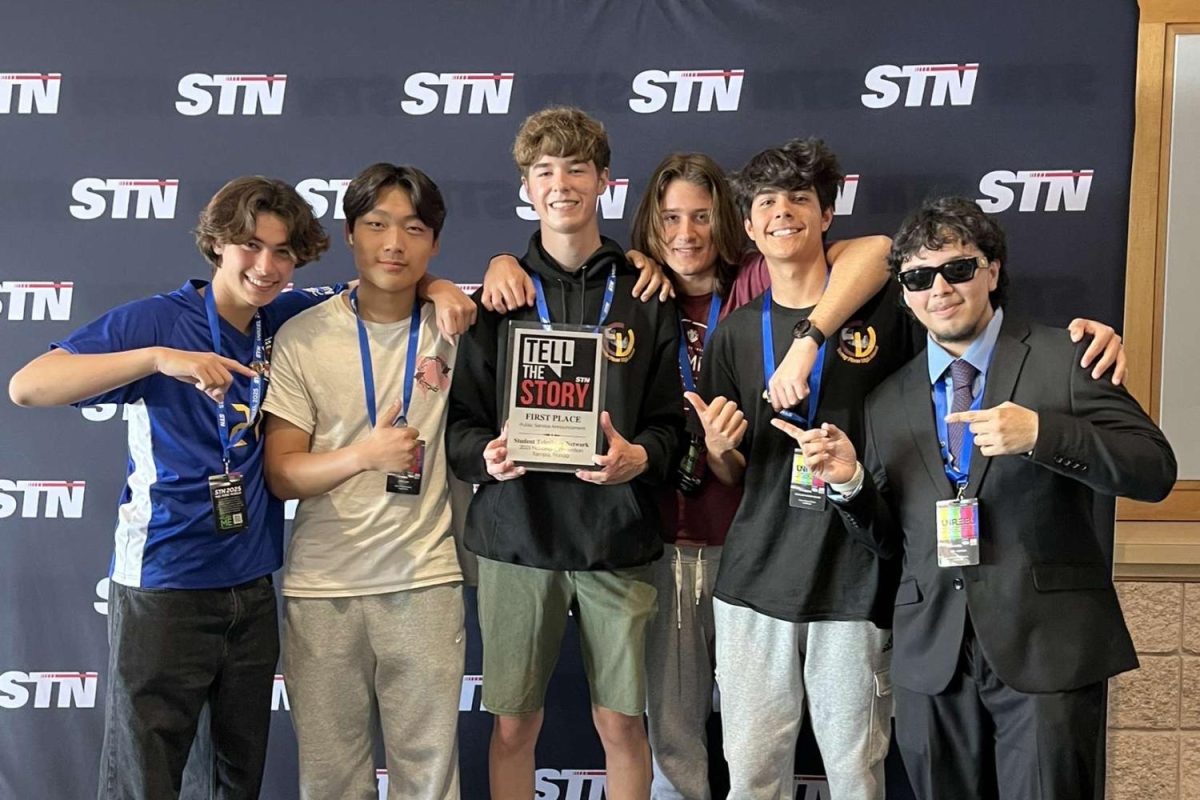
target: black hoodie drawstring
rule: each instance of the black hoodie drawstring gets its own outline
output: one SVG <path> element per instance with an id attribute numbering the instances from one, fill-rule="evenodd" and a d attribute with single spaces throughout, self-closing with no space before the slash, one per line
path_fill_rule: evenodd
<path id="1" fill-rule="evenodd" d="M 582 269 L 579 274 L 580 280 L 580 307 L 579 322 L 574 324 L 584 325 L 586 312 L 586 269 Z M 560 293 L 562 312 L 562 320 L 570 325 L 569 320 L 567 300 L 567 296 L 569 289 L 569 280 L 562 278 L 557 278 L 560 288 Z"/>
<path id="2" fill-rule="evenodd" d="M 622 255 L 617 245 L 609 240 L 603 239 L 601 248 L 580 267 L 581 274 L 566 270 L 547 254 L 541 244 L 539 234 L 535 234 L 531 241 L 531 246 L 526 258 L 526 267 L 546 281 L 556 280 L 562 293 L 559 306 L 562 314 L 561 322 L 568 324 L 586 325 L 587 303 L 587 269 L 599 269 L 607 266 L 612 268 L 614 272 L 622 262 Z M 570 302 L 566 292 L 575 290 L 576 286 L 580 291 L 578 319 L 574 323 L 570 322 L 569 308 Z M 548 297 L 547 302 L 552 302 Z"/>
<path id="3" fill-rule="evenodd" d="M 584 325 L 586 306 L 586 266 L 581 272 L 580 276 L 581 280 L 580 315 L 579 325 Z"/>

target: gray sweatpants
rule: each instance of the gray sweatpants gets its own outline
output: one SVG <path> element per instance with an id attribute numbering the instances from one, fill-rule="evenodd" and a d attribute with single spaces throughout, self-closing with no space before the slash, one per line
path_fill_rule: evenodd
<path id="1" fill-rule="evenodd" d="M 794 756 L 806 695 L 814 732 L 824 762 L 832 800 L 879 800 L 885 793 L 883 765 L 890 739 L 891 694 L 888 673 L 890 662 L 890 631 L 880 630 L 868 621 L 830 621 L 795 623 L 781 620 L 715 599 L 717 678 L 721 690 L 724 748 L 730 771 L 730 800 L 791 800 L 794 795 Z"/>
<path id="2" fill-rule="evenodd" d="M 713 590 L 720 561 L 721 548 L 666 544 L 663 556 L 653 566 L 652 580 L 658 593 L 658 611 L 647 633 L 647 711 L 649 738 L 653 759 L 652 800 L 710 800 L 706 724 L 711 713 L 715 663 L 713 611 Z"/>
<path id="3" fill-rule="evenodd" d="M 461 584 L 449 584 L 379 595 L 329 599 L 287 598 L 283 635 L 284 673 L 298 745 L 301 800 L 376 800 L 378 795 L 373 757 L 372 710 L 378 708 L 389 778 L 388 800 L 457 800 L 459 796 L 457 729 L 465 650 L 464 611 Z"/>

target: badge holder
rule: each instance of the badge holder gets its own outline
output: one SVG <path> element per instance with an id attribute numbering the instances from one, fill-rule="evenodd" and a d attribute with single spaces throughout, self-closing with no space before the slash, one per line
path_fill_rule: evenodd
<path id="1" fill-rule="evenodd" d="M 959 496 L 952 500 L 944 500 L 936 502 L 937 548 L 938 566 L 944 568 L 970 566 L 977 566 L 980 562 L 979 547 L 979 531 L 978 500 L 974 498 L 963 498 L 961 488 Z"/>
<path id="2" fill-rule="evenodd" d="M 806 463 L 803 453 L 800 448 L 795 448 L 793 454 L 792 468 L 789 489 L 789 507 L 817 511 L 825 510 L 827 501 L 826 490 L 826 483 L 812 474 Z"/>
<path id="3" fill-rule="evenodd" d="M 209 476 L 208 481 L 216 532 L 220 534 L 237 534 L 246 530 L 247 524 L 246 504 L 241 473 L 230 472 L 227 462 L 224 474 Z"/>
<path id="4" fill-rule="evenodd" d="M 422 440 L 417 440 L 414 464 L 412 469 L 403 473 L 387 474 L 386 479 L 386 491 L 390 493 L 409 495 L 419 495 L 421 490 L 426 443 Z"/>

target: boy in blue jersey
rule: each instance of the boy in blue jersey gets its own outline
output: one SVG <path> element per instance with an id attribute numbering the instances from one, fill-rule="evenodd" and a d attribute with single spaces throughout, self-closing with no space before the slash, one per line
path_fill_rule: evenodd
<path id="1" fill-rule="evenodd" d="M 129 413 L 129 468 L 119 507 L 111 572 L 109 627 L 110 655 L 99 798 L 177 798 L 202 707 L 211 707 L 212 797 L 257 798 L 266 754 L 272 684 L 279 650 L 275 595 L 270 576 L 282 562 L 283 516 L 281 503 L 265 490 L 258 412 L 269 381 L 268 367 L 273 333 L 290 317 L 334 295 L 335 288 L 282 293 L 296 268 L 321 256 L 329 240 L 306 202 L 287 183 L 250 176 L 226 183 L 203 210 L 195 233 L 198 247 L 214 269 L 211 283 L 193 279 L 174 292 L 127 303 L 74 332 L 13 376 L 9 389 L 14 403 L 30 406 L 126 403 Z"/>

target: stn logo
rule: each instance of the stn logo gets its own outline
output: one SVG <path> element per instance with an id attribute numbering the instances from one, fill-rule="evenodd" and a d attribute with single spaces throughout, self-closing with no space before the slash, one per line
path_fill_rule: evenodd
<path id="1" fill-rule="evenodd" d="M 216 113 L 221 116 L 242 115 L 282 115 L 285 97 L 287 74 L 216 74 L 192 73 L 182 77 L 178 84 L 179 99 L 175 104 L 178 113 L 187 116 L 198 116 L 210 113 L 216 98 Z"/>
<path id="2" fill-rule="evenodd" d="M 179 179 L 84 178 L 75 182 L 72 189 L 72 197 L 76 202 L 70 205 L 69 210 L 73 217 L 83 220 L 91 220 L 106 216 L 115 219 L 129 219 L 132 204 L 135 219 L 174 219 L 179 185 Z"/>
<path id="3" fill-rule="evenodd" d="M 570 769 L 537 769 L 535 777 L 535 800 L 591 800 L 606 800 L 606 774 L 604 770 Z"/>
<path id="4" fill-rule="evenodd" d="M 971 105 L 979 68 L 978 62 L 961 64 L 889 65 L 879 65 L 869 70 L 865 77 L 865 87 L 870 91 L 861 95 L 863 105 L 874 110 L 893 106 L 903 94 L 905 107 L 936 106 L 952 105 L 957 106 Z"/>
<path id="5" fill-rule="evenodd" d="M 810 775 L 794 775 L 794 800 L 830 800 L 831 796 L 827 780 L 824 776 Z"/>
<path id="6" fill-rule="evenodd" d="M 23 518 L 62 518 L 77 519 L 82 517 L 86 485 L 86 481 L 52 481 L 0 479 L 0 519 L 11 517 L 18 513 Z"/>
<path id="7" fill-rule="evenodd" d="M 987 173 L 980 181 L 979 190 L 985 197 L 977 199 L 984 212 L 993 213 L 1009 210 L 1017 196 L 1013 186 L 1020 187 L 1019 212 L 1053 211 L 1084 211 L 1086 207 L 1094 174 L 1092 169 L 1078 170 L 1063 169 L 1059 170 L 1024 170 L 1018 171 L 998 170 Z M 1041 189 L 1044 185 L 1046 189 L 1043 202 Z"/>
<path id="8" fill-rule="evenodd" d="M 860 179 L 860 174 L 850 174 L 845 176 L 843 185 L 838 189 L 834 205 L 834 216 L 840 216 L 852 215 Z"/>
<path id="9" fill-rule="evenodd" d="M 630 109 L 637 113 L 647 114 L 661 111 L 670 102 L 670 110 L 675 113 L 693 111 L 703 112 L 716 111 L 730 112 L 738 110 L 742 86 L 745 75 L 745 69 L 717 69 L 665 70 L 653 69 L 640 72 L 632 81 L 632 91 L 635 96 L 628 101 Z"/>
<path id="10" fill-rule="evenodd" d="M 466 113 L 498 115 L 508 114 L 515 74 L 510 72 L 471 72 L 449 73 L 418 72 L 408 76 L 403 87 L 407 99 L 400 102 L 403 112 L 412 115 L 427 115 L 441 109 L 443 114 L 458 114 L 462 112 L 464 96 L 467 100 Z"/>
<path id="11" fill-rule="evenodd" d="M 62 77 L 61 73 L 0 73 L 0 114 L 57 114 Z"/>
<path id="12" fill-rule="evenodd" d="M 0 708 L 15 709 L 26 707 L 32 703 L 32 707 L 37 709 L 60 708 L 94 708 L 98 681 L 98 672 L 37 671 L 29 672 L 11 670 L 0 673 Z"/>
<path id="13" fill-rule="evenodd" d="M 12 321 L 66 321 L 70 320 L 74 283 L 69 281 L 0 281 L 0 318 Z"/>
<path id="14" fill-rule="evenodd" d="M 343 207 L 344 197 L 351 179 L 333 179 L 307 178 L 296 184 L 297 192 L 309 203 L 313 210 L 313 214 L 319 219 L 325 217 L 332 207 L 333 214 L 332 218 L 336 220 L 344 220 L 345 216 Z"/>

